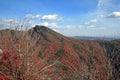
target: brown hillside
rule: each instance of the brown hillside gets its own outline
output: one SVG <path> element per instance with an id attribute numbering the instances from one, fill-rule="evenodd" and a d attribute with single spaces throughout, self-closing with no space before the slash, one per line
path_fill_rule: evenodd
<path id="1" fill-rule="evenodd" d="M 0 33 L 0 48 L 2 51 L 0 54 L 0 76 L 10 76 L 15 80 L 66 80 L 118 80 L 120 75 L 120 40 L 114 41 L 97 41 L 83 40 L 79 40 L 72 38 L 64 36 L 46 27 L 37 25 L 37 26 L 27 31 L 7 30 L 1 30 Z M 114 58 L 110 57 L 114 56 Z"/>

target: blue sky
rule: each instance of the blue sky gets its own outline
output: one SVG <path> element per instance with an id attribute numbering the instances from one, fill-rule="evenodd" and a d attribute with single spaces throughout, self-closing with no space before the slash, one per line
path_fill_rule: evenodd
<path id="1" fill-rule="evenodd" d="M 13 27 L 18 24 L 23 24 L 28 25 L 31 27 L 37 24 L 42 25 L 44 25 L 51 28 L 56 31 L 67 36 L 113 36 L 120 36 L 120 0 L 0 0 L 0 11 L 1 9 L 0 16 L 0 29 L 11 28 L 11 25 L 13 25 Z"/>

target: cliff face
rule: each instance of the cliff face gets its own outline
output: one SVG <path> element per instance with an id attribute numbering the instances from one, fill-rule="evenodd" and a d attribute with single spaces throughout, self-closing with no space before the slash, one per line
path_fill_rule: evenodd
<path id="1" fill-rule="evenodd" d="M 83 40 L 79 40 L 67 37 L 60 34 L 46 27 L 37 25 L 37 26 L 33 28 L 28 31 L 23 31 L 5 30 L 1 30 L 0 33 L 0 50 L 1 48 L 3 52 L 1 55 L 0 70 L 3 74 L 0 73 L 0 75 L 7 75 L 12 76 L 17 79 L 20 78 L 24 80 L 24 79 L 37 80 L 86 80 L 118 80 L 114 78 L 120 78 L 118 77 L 120 73 L 119 71 L 120 67 L 120 42 L 119 40 L 115 41 L 97 41 Z M 16 70 L 20 73 L 15 75 Z"/>

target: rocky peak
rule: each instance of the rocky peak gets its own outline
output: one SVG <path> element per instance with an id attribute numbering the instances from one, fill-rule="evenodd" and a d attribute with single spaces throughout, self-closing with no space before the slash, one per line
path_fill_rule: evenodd
<path id="1" fill-rule="evenodd" d="M 33 28 L 35 32 L 48 32 L 50 29 L 44 26 L 40 25 L 37 25 Z"/>

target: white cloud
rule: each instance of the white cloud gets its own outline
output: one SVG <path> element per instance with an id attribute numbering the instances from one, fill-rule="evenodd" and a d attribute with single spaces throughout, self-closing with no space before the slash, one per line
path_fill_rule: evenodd
<path id="1" fill-rule="evenodd" d="M 40 19 L 41 15 L 39 14 L 34 15 L 30 14 L 26 14 L 25 17 L 25 18 L 36 19 Z"/>
<path id="2" fill-rule="evenodd" d="M 22 21 L 14 19 L 6 19 L 4 20 L 0 20 L 0 29 L 13 29 L 17 28 L 17 30 L 26 29 L 26 26 L 28 28 L 33 27 L 31 26 L 35 24 L 34 23 L 29 21 L 29 22 Z"/>
<path id="3" fill-rule="evenodd" d="M 42 20 L 57 20 L 58 19 L 58 15 L 57 14 L 54 14 L 50 15 L 44 15 L 42 18 Z"/>
<path id="4" fill-rule="evenodd" d="M 85 23 L 86 24 L 96 23 L 98 20 L 97 19 L 93 19 Z"/>
<path id="5" fill-rule="evenodd" d="M 62 29 L 59 25 L 58 27 L 58 24 L 54 22 L 51 23 L 47 22 L 42 22 L 44 23 L 36 24 L 34 25 L 42 25 L 50 28 L 56 31 L 58 31 Z"/>
<path id="6" fill-rule="evenodd" d="M 100 27 L 99 25 L 99 27 L 95 25 L 90 25 L 85 27 L 89 30 L 93 29 L 96 30 L 105 30 L 107 28 L 105 27 Z"/>
<path id="7" fill-rule="evenodd" d="M 38 25 L 42 25 L 48 27 L 54 27 L 58 26 L 57 23 L 53 22 L 52 23 L 44 22 Z"/>
<path id="8" fill-rule="evenodd" d="M 112 13 L 106 17 L 110 18 L 120 18 L 120 12 L 114 12 Z"/>
<path id="9" fill-rule="evenodd" d="M 83 28 L 83 26 L 81 25 L 69 25 L 61 26 L 59 25 L 55 22 L 50 23 L 48 22 L 44 22 L 37 25 L 42 25 L 50 28 L 56 31 L 61 31 L 59 32 L 64 31 L 66 31 L 69 30 L 67 31 L 72 30 L 77 30 Z"/>
<path id="10" fill-rule="evenodd" d="M 58 16 L 58 14 L 54 14 L 42 15 L 38 14 L 34 15 L 30 14 L 26 14 L 25 17 L 25 18 L 32 19 L 37 19 L 46 20 L 50 20 L 63 21 L 63 18 Z"/>
<path id="11" fill-rule="evenodd" d="M 0 20 L 0 24 L 10 24 L 8 25 L 13 24 L 14 24 L 18 23 L 18 21 L 14 19 L 8 19 L 4 20 Z"/>
<path id="12" fill-rule="evenodd" d="M 86 28 L 92 28 L 90 29 L 96 28 L 98 28 L 94 25 L 91 25 Z"/>
<path id="13" fill-rule="evenodd" d="M 13 19 L 9 19 L 4 21 L 7 23 L 17 23 L 17 21 Z"/>
<path id="14" fill-rule="evenodd" d="M 61 30 L 63 28 L 56 23 L 54 22 L 51 23 L 46 22 L 39 24 L 50 28 L 56 31 L 59 30 Z"/>
<path id="15" fill-rule="evenodd" d="M 47 22 L 43 22 L 45 23 L 41 23 L 40 25 L 47 26 L 49 26 L 49 23 Z"/>
<path id="16" fill-rule="evenodd" d="M 58 27 L 58 24 L 53 22 L 49 25 L 52 27 Z"/>
<path id="17" fill-rule="evenodd" d="M 84 26 L 80 25 L 67 25 L 64 27 L 68 30 L 79 29 L 80 29 Z"/>

